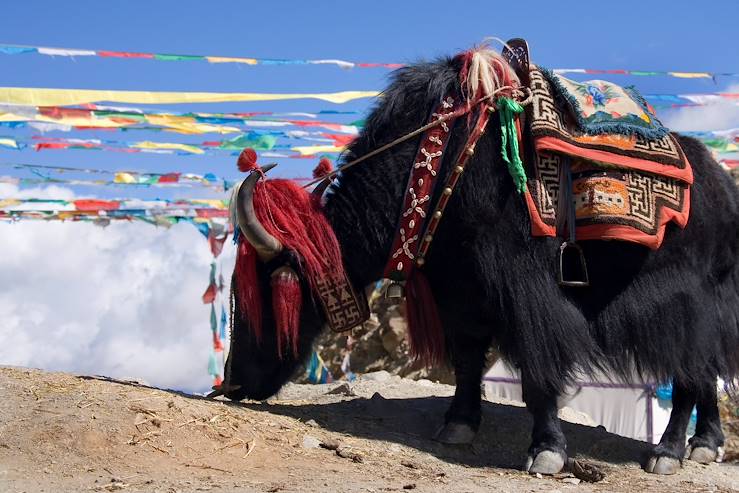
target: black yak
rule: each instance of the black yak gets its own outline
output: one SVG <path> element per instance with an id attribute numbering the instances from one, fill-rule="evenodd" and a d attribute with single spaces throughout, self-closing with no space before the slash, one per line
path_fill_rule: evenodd
<path id="1" fill-rule="evenodd" d="M 623 241 L 581 241 L 589 270 L 590 288 L 563 288 L 557 282 L 557 262 L 561 239 L 532 237 L 528 212 L 501 158 L 501 137 L 495 112 L 488 132 L 482 137 L 445 212 L 423 268 L 439 310 L 449 360 L 456 374 L 456 393 L 437 439 L 449 443 L 469 443 L 480 425 L 481 407 L 480 385 L 487 352 L 492 346 L 521 373 L 525 403 L 534 419 L 527 471 L 552 474 L 561 471 L 566 459 L 566 441 L 557 416 L 557 397 L 577 375 L 600 369 L 628 379 L 634 371 L 647 378 L 674 382 L 673 411 L 667 429 L 645 465 L 646 471 L 670 475 L 678 469 L 684 457 L 706 463 L 715 460 L 723 439 L 717 406 L 716 377 L 731 379 L 739 374 L 739 200 L 736 185 L 696 139 L 677 137 L 694 170 L 691 218 L 684 229 L 669 225 L 661 248 L 655 250 Z M 249 275 L 261 292 L 256 309 L 259 331 L 252 327 L 241 303 L 249 293 L 234 288 L 232 349 L 228 359 L 223 391 L 228 399 L 265 399 L 276 393 L 310 354 L 312 342 L 325 326 L 326 316 L 312 296 L 301 254 L 273 237 L 257 222 L 251 202 L 257 175 L 253 174 L 234 201 L 252 231 L 242 232 L 261 257 Z M 321 213 L 325 218 L 326 235 L 334 233 L 348 278 L 357 291 L 381 278 L 393 240 L 410 167 L 420 140 L 405 141 L 340 174 L 329 190 Z M 409 66 L 396 71 L 357 139 L 347 148 L 346 162 L 363 155 L 424 125 L 433 106 L 449 93 L 464 97 L 460 81 L 461 62 L 459 57 Z M 280 335 L 275 326 L 272 292 L 291 278 L 304 289 L 280 295 L 301 304 L 297 333 Z M 455 124 L 440 174 L 447 176 L 468 132 L 463 118 Z M 696 432 L 685 449 L 686 429 L 694 405 L 698 413 Z M 282 203 L 283 208 L 309 208 L 316 204 L 303 198 L 299 204 Z M 292 349 L 285 350 L 285 337 Z"/>

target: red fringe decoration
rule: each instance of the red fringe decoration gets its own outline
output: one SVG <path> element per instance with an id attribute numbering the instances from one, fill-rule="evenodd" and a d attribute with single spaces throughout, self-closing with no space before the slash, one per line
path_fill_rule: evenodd
<path id="1" fill-rule="evenodd" d="M 324 177 L 333 171 L 333 166 L 330 160 L 326 157 L 322 157 L 319 162 L 315 169 L 314 169 L 312 174 L 314 179 L 322 178 Z"/>
<path id="2" fill-rule="evenodd" d="M 279 357 L 283 358 L 283 350 L 290 345 L 294 357 L 298 357 L 298 337 L 300 321 L 300 314 L 302 303 L 302 296 L 299 279 L 289 276 L 279 274 L 272 278 L 272 306 L 277 332 L 277 348 Z"/>
<path id="3" fill-rule="evenodd" d="M 445 338 L 437 307 L 428 281 L 423 272 L 414 268 L 406 284 L 406 312 L 408 327 L 410 350 L 413 357 L 420 359 L 425 365 L 431 365 L 443 363 L 446 357 Z"/>
<path id="4" fill-rule="evenodd" d="M 301 269 L 306 276 L 312 289 L 316 289 L 316 284 L 319 279 L 343 275 L 343 267 L 341 251 L 335 235 L 328 221 L 323 214 L 320 206 L 311 200 L 311 195 L 296 182 L 282 179 L 273 179 L 257 183 L 254 194 L 254 207 L 258 219 L 267 231 L 276 238 L 286 248 L 295 252 L 302 263 Z"/>
<path id="5" fill-rule="evenodd" d="M 257 254 L 253 247 L 246 241 L 242 238 L 239 242 L 235 268 L 235 276 L 236 288 L 239 294 L 239 308 L 241 313 L 245 314 L 249 326 L 256 337 L 257 341 L 261 340 L 262 330 L 262 302 L 256 270 Z"/>
<path id="6" fill-rule="evenodd" d="M 251 148 L 245 148 L 240 154 L 237 161 L 237 166 L 240 171 L 245 172 L 249 172 L 258 168 L 257 163 L 257 154 L 255 150 Z"/>
<path id="7" fill-rule="evenodd" d="M 300 262 L 298 275 L 306 277 L 311 290 L 315 291 L 319 280 L 343 275 L 343 264 L 340 248 L 334 232 L 321 210 L 320 205 L 311 199 L 311 195 L 298 184 L 289 180 L 272 179 L 256 183 L 254 194 L 254 207 L 257 218 L 264 228 L 286 248 L 295 252 Z M 281 358 L 288 343 L 292 346 L 293 353 L 297 353 L 299 320 L 302 299 L 299 281 L 279 278 L 273 280 L 272 293 L 272 305 L 277 326 L 278 352 Z M 243 238 L 240 242 L 235 271 L 237 287 L 240 297 L 240 308 L 247 318 L 251 329 L 259 341 L 262 333 L 262 302 L 256 272 L 256 252 Z"/>

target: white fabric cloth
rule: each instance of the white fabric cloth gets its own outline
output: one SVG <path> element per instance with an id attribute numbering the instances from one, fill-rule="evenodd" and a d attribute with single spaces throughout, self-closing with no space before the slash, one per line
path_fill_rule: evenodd
<path id="1" fill-rule="evenodd" d="M 561 408 L 565 406 L 589 416 L 593 422 L 603 426 L 609 432 L 638 440 L 657 443 L 661 437 L 668 422 L 671 409 L 651 394 L 656 384 L 646 384 L 641 382 L 624 384 L 611 382 L 605 377 L 578 382 L 578 386 L 570 390 L 567 395 L 561 397 L 557 405 Z M 522 394 L 519 376 L 507 368 L 500 360 L 488 372 L 484 378 L 485 390 L 487 396 L 522 402 Z"/>

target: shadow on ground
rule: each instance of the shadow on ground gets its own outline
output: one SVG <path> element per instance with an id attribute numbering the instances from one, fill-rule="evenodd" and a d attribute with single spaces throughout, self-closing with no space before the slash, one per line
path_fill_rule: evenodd
<path id="1" fill-rule="evenodd" d="M 526 459 L 532 424 L 531 417 L 525 408 L 482 401 L 482 424 L 472 446 L 456 446 L 442 444 L 431 439 L 443 423 L 444 414 L 451 404 L 451 397 L 430 397 L 395 399 L 387 399 L 376 393 L 372 397 L 326 403 L 288 404 L 277 402 L 240 402 L 218 401 L 232 406 L 287 416 L 303 421 L 314 420 L 323 429 L 366 439 L 385 441 L 417 449 L 445 461 L 471 467 L 491 467 L 521 469 Z M 568 441 L 568 455 L 614 464 L 636 463 L 643 461 L 652 447 L 647 443 L 609 433 L 602 428 L 574 424 L 562 421 L 563 429 Z M 108 381 L 135 387 L 154 388 L 140 383 L 99 376 L 79 376 L 83 379 Z M 207 398 L 174 390 L 163 390 L 186 398 L 211 401 Z"/>
<path id="2" fill-rule="evenodd" d="M 414 448 L 446 461 L 474 467 L 495 467 L 520 469 L 525 462 L 532 422 L 528 413 L 524 408 L 483 402 L 483 419 L 480 431 L 472 446 L 455 446 L 443 445 L 431 439 L 442 423 L 444 414 L 451 402 L 451 397 L 432 397 L 401 399 L 385 399 L 376 393 L 371 399 L 359 398 L 350 401 L 322 404 L 289 405 L 280 403 L 241 403 L 246 408 L 292 417 L 303 421 L 314 420 L 324 429 L 367 439 L 382 440 Z M 634 463 L 642 460 L 651 447 L 645 443 L 609 433 L 603 429 L 563 422 L 563 428 L 568 440 L 568 454 L 610 463 Z"/>

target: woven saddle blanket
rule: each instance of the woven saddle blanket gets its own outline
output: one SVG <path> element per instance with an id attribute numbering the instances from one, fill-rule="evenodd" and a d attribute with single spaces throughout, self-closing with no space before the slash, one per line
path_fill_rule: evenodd
<path id="1" fill-rule="evenodd" d="M 576 239 L 581 240 L 621 240 L 639 243 L 655 249 L 661 245 L 667 224 L 671 222 L 682 228 L 687 224 L 690 206 L 690 186 L 693 180 L 692 169 L 677 141 L 661 124 L 648 104 L 634 89 L 621 87 L 605 81 L 576 82 L 533 66 L 530 74 L 533 100 L 527 111 L 533 145 L 529 147 L 524 160 L 528 178 L 526 197 L 534 236 L 556 236 L 558 201 L 560 186 L 560 168 L 566 160 L 570 163 L 573 205 L 576 219 Z"/>

